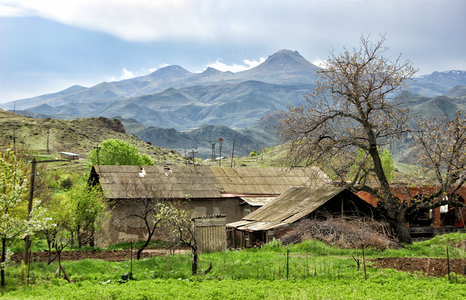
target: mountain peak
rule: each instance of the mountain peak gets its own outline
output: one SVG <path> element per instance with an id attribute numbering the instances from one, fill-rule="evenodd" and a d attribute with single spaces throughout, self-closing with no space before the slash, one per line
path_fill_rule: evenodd
<path id="1" fill-rule="evenodd" d="M 158 69 L 152 73 L 148 75 L 149 77 L 156 78 L 175 77 L 179 77 L 184 78 L 182 77 L 187 77 L 192 74 L 192 73 L 177 65 L 171 65 L 169 66 L 163 67 Z"/>

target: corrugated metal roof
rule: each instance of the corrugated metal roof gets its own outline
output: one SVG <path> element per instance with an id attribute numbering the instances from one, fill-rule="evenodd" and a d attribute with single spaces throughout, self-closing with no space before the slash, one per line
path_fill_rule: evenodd
<path id="1" fill-rule="evenodd" d="M 248 231 L 263 231 L 268 230 L 279 227 L 285 226 L 286 227 L 290 225 L 288 223 L 280 222 L 269 222 L 247 221 L 237 221 L 239 222 L 235 222 L 226 224 L 226 227 L 231 228 L 236 228 L 237 230 Z"/>
<path id="2" fill-rule="evenodd" d="M 243 200 L 248 204 L 251 206 L 262 206 L 270 202 L 276 198 L 278 197 L 239 197 Z"/>
<path id="3" fill-rule="evenodd" d="M 226 227 L 231 228 L 236 228 L 249 224 L 253 223 L 255 221 L 250 221 L 243 220 L 239 221 L 226 224 Z"/>
<path id="4" fill-rule="evenodd" d="M 293 187 L 275 199 L 243 218 L 243 220 L 267 222 L 278 223 L 276 222 L 292 223 L 309 214 L 322 205 L 346 189 L 342 187 L 325 187 L 317 189 L 298 187 Z"/>
<path id="5" fill-rule="evenodd" d="M 328 180 L 327 176 L 318 168 L 234 168 L 179 166 L 164 167 L 160 166 L 95 166 L 94 168 L 99 177 L 101 185 L 108 198 L 118 198 L 123 199 L 147 197 L 178 198 L 184 198 L 188 193 L 193 198 L 221 198 L 221 193 L 227 193 L 253 195 L 262 195 L 281 194 L 293 186 L 312 187 L 325 185 Z"/>
<path id="6" fill-rule="evenodd" d="M 108 198 L 129 199 L 134 198 L 184 198 L 189 194 L 193 198 L 220 198 L 221 194 L 222 188 L 213 174 L 210 168 L 200 167 L 182 167 L 176 166 L 172 167 L 152 166 L 141 167 L 135 166 L 96 166 L 95 170 L 99 176 L 99 180 L 103 190 L 106 194 Z"/>

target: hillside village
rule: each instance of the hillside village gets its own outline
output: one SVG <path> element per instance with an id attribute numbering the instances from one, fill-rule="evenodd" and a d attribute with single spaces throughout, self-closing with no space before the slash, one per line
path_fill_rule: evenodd
<path id="1" fill-rule="evenodd" d="M 346 171 L 345 180 L 328 165 L 321 163 L 315 165 L 295 164 L 288 158 L 290 145 L 278 143 L 277 136 L 283 112 L 275 110 L 278 106 L 258 112 L 256 107 L 240 106 L 239 111 L 245 112 L 251 109 L 252 119 L 245 119 L 243 114 L 234 115 L 234 120 L 242 119 L 244 123 L 227 123 L 233 126 L 249 126 L 233 129 L 217 122 L 192 128 L 158 128 L 140 114 L 132 115 L 122 113 L 131 111 L 135 104 L 121 104 L 132 98 L 105 99 L 119 102 L 123 110 L 112 112 L 119 115 L 108 118 L 101 116 L 88 117 L 83 113 L 65 115 L 44 113 L 58 111 L 52 104 L 67 107 L 66 94 L 85 93 L 85 88 L 73 88 L 64 93 L 42 97 L 43 104 L 16 111 L 0 110 L 0 146 L 4 152 L 13 149 L 24 152 L 24 162 L 28 169 L 32 159 L 41 167 L 36 177 L 37 198 L 45 197 L 42 205 L 48 209 L 67 206 L 74 196 L 78 209 L 71 212 L 84 217 L 75 229 L 70 229 L 71 223 L 64 226 L 70 233 L 61 249 L 58 245 L 58 231 L 43 234 L 49 243 L 49 264 L 53 245 L 59 258 L 64 249 L 75 244 L 80 248 L 90 246 L 102 249 L 126 243 L 138 243 L 137 260 L 150 254 L 154 243 L 162 243 L 165 247 L 191 249 L 193 257 L 210 252 L 256 248 L 281 241 L 292 244 L 303 241 L 311 231 L 327 222 L 342 222 L 337 232 L 356 221 L 378 229 L 374 231 L 367 227 L 367 231 L 378 236 L 376 241 L 361 234 L 348 243 L 355 247 L 374 247 L 389 248 L 398 243 L 395 230 L 383 212 L 383 201 L 367 191 L 354 189 L 350 182 L 350 172 Z M 400 206 L 413 207 L 438 191 L 435 183 L 429 182 L 418 166 L 408 164 L 414 156 L 408 138 L 391 146 L 392 167 L 391 192 L 400 202 Z M 437 205 L 431 209 L 422 208 L 407 222 L 410 238 L 423 240 L 444 234 L 465 232 L 466 209 L 464 205 L 466 187 L 461 186 L 453 192 L 458 198 L 455 206 Z M 291 78 L 295 80 L 316 69 L 296 53 L 282 51 L 271 56 L 262 67 L 241 77 L 210 70 L 203 73 L 204 78 L 216 78 L 219 86 L 201 87 L 215 90 L 234 84 L 257 87 L 263 85 L 256 82 L 239 80 L 258 78 L 261 70 L 277 66 L 274 60 L 300 62 L 303 69 L 271 80 L 278 86 Z M 457 110 L 463 109 L 466 93 L 463 84 L 443 89 L 444 94 L 432 97 L 406 92 L 400 96 L 417 102 L 410 107 L 411 111 L 430 117 L 444 116 L 452 120 Z M 154 165 L 101 165 L 90 160 L 91 151 L 99 151 L 103 142 L 112 139 L 120 140 L 135 148 L 140 155 L 147 155 Z M 179 90 L 170 88 L 150 97 L 168 97 L 173 103 L 181 90 L 185 93 L 194 87 L 183 87 L 180 82 Z M 80 200 L 89 197 L 100 202 L 80 211 Z M 37 103 L 38 99 L 19 101 L 19 107 Z M 301 83 L 295 82 L 291 93 L 299 94 L 295 88 L 303 89 Z M 314 232 L 312 237 L 322 240 L 331 238 Z M 421 80 L 412 91 L 425 91 Z M 377 186 L 376 177 L 367 177 L 369 185 Z M 197 274 L 197 258 L 193 258 L 193 274 Z M 289 87 L 275 86 L 271 93 L 281 89 L 289 91 Z M 185 77 L 193 80 L 197 75 L 183 73 Z M 165 116 L 173 120 L 182 118 L 174 114 Z M 179 228 L 180 236 L 166 228 Z M 141 95 L 130 101 L 141 103 Z M 252 100 L 243 94 L 238 98 Z M 165 218 L 178 221 L 170 224 Z M 180 69 L 171 67 L 167 72 Z M 188 122 L 186 126 L 199 125 Z M 311 228 L 312 221 L 319 222 Z M 96 213 L 86 215 L 83 211 Z"/>

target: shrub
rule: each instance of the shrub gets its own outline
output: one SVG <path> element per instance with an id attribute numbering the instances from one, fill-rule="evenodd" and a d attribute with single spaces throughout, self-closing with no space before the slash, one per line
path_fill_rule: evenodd
<path id="1" fill-rule="evenodd" d="M 60 186 L 63 190 L 64 189 L 70 189 L 73 185 L 73 181 L 69 176 L 64 179 L 62 181 L 61 179 Z"/>
<path id="2" fill-rule="evenodd" d="M 285 234 L 280 240 L 285 244 L 292 244 L 301 242 L 309 239 L 313 239 L 325 242 L 325 243 L 347 249 L 351 248 L 372 247 L 379 249 L 385 249 L 394 244 L 394 240 L 391 235 L 385 223 L 374 221 L 366 221 L 359 219 L 335 218 L 330 216 L 324 221 L 313 219 L 314 220 L 307 219 L 300 221 L 297 227 Z"/>
<path id="3" fill-rule="evenodd" d="M 267 250 L 279 250 L 282 246 L 283 248 L 283 244 L 281 240 L 274 237 L 273 240 L 267 243 L 262 246 L 262 249 Z"/>

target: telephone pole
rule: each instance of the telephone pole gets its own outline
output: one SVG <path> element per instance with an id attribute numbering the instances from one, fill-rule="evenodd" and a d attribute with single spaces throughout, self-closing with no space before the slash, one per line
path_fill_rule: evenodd
<path id="1" fill-rule="evenodd" d="M 222 150 L 222 144 L 224 140 L 223 138 L 218 138 L 219 144 L 220 142 L 219 147 L 219 167 L 221 167 L 221 163 L 222 159 L 221 155 L 223 154 L 221 154 Z"/>
<path id="2" fill-rule="evenodd" d="M 207 142 L 211 143 L 212 149 L 212 155 L 211 159 L 214 160 L 215 154 L 215 144 L 218 142 L 216 141 L 209 141 Z"/>

